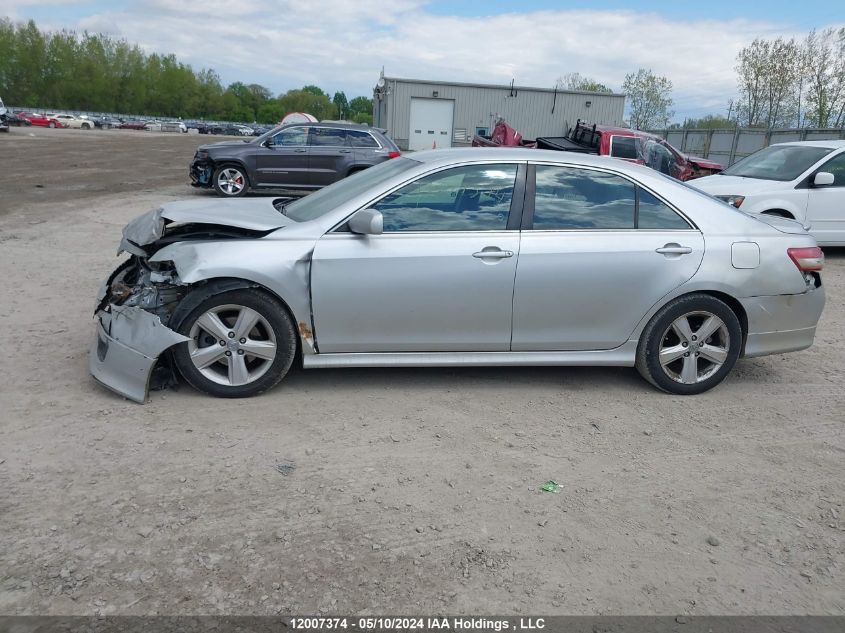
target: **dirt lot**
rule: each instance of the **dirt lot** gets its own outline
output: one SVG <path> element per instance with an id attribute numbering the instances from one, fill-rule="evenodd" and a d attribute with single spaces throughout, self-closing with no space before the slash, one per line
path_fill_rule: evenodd
<path id="1" fill-rule="evenodd" d="M 260 614 L 289 613 L 844 614 L 845 578 L 845 253 L 830 251 L 824 276 L 829 297 L 815 346 L 807 352 L 740 362 L 727 383 L 701 397 L 685 398 L 660 395 L 629 369 L 420 369 L 299 371 L 263 397 L 241 401 L 210 400 L 186 388 L 154 393 L 146 406 L 128 402 L 97 386 L 86 372 L 94 294 L 112 267 L 121 226 L 133 216 L 167 200 L 199 195 L 187 185 L 186 166 L 200 137 L 132 132 L 15 129 L 0 138 L 0 343 L 4 352 L 0 413 L 0 614 Z M 550 478 L 563 484 L 558 495 L 539 491 Z"/>

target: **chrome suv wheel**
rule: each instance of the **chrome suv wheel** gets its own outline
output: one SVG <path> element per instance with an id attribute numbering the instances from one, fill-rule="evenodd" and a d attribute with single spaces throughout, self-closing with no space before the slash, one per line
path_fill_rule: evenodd
<path id="1" fill-rule="evenodd" d="M 238 197 L 244 195 L 248 188 L 248 181 L 243 169 L 237 166 L 229 165 L 218 168 L 213 177 L 213 183 L 215 191 L 220 195 L 228 197 Z"/>

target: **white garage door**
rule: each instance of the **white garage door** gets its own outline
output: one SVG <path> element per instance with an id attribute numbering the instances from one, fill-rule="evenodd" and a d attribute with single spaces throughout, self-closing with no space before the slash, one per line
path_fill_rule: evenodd
<path id="1" fill-rule="evenodd" d="M 410 108 L 410 120 L 409 149 L 414 150 L 432 149 L 432 147 L 443 148 L 451 147 L 452 138 L 454 101 L 440 99 L 412 98 Z"/>

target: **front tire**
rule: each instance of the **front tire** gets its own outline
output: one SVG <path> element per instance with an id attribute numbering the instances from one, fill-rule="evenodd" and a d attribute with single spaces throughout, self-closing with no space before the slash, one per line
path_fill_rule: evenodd
<path id="1" fill-rule="evenodd" d="M 702 294 L 692 294 L 677 299 L 664 306 L 651 320 L 643 331 L 637 353 L 636 366 L 640 374 L 653 385 L 662 390 L 677 395 L 692 395 L 702 393 L 718 385 L 732 369 L 741 351 L 743 334 L 739 319 L 730 307 L 722 301 L 710 295 Z"/>
<path id="2" fill-rule="evenodd" d="M 175 347 L 173 356 L 176 367 L 185 380 L 199 391 L 218 397 L 233 398 L 247 397 L 259 394 L 276 385 L 289 371 L 296 352 L 296 332 L 292 321 L 283 306 L 274 298 L 262 291 L 254 289 L 240 289 L 220 293 L 204 300 L 185 317 L 177 327 L 177 331 L 192 339 Z"/>
<path id="3" fill-rule="evenodd" d="M 242 196 L 247 192 L 249 183 L 243 168 L 235 165 L 223 165 L 216 170 L 213 176 L 213 186 L 218 195 L 226 197 L 238 197 Z"/>
<path id="4" fill-rule="evenodd" d="M 49 122 L 47 127 L 52 129 L 56 127 L 56 124 L 52 122 Z"/>
<path id="5" fill-rule="evenodd" d="M 85 130 L 89 130 L 91 129 L 91 125 L 87 123 L 83 123 L 81 126 L 81 128 Z"/>

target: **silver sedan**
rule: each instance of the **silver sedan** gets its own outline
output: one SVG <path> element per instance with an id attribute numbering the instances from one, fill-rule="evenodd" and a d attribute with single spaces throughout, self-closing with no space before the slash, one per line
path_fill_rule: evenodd
<path id="1" fill-rule="evenodd" d="M 826 298 L 820 276 L 824 255 L 800 223 L 781 218 L 749 215 L 649 169 L 615 159 L 517 148 L 430 151 L 392 159 L 301 199 L 195 200 L 168 204 L 140 216 L 125 227 L 120 249 L 130 254 L 103 285 L 97 304 L 97 329 L 89 366 L 96 380 L 126 396 L 143 403 L 150 384 L 168 364 L 195 388 L 218 397 L 250 397 L 276 385 L 296 361 L 306 368 L 397 366 L 565 365 L 633 366 L 655 387 L 674 394 L 698 394 L 722 382 L 738 359 L 809 348 Z"/>

